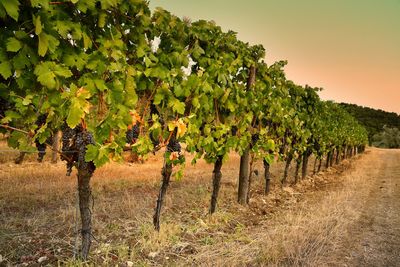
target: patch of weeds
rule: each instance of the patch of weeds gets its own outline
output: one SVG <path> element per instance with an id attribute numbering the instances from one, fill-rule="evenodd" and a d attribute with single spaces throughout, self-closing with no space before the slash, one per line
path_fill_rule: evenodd
<path id="1" fill-rule="evenodd" d="M 200 243 L 203 245 L 212 245 L 216 243 L 216 241 L 213 237 L 209 236 L 207 236 L 203 237 L 200 241 Z"/>

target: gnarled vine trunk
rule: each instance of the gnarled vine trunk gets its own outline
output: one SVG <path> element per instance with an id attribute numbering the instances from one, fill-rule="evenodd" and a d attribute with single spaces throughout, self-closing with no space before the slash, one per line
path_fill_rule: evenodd
<path id="1" fill-rule="evenodd" d="M 329 168 L 330 164 L 330 160 L 332 152 L 330 152 L 332 151 L 328 152 L 326 159 L 326 166 L 325 166 L 327 170 Z"/>
<path id="2" fill-rule="evenodd" d="M 254 156 L 252 153 L 250 156 L 249 172 L 248 185 L 247 197 L 246 202 L 248 205 L 251 197 L 251 187 L 253 178 L 254 170 Z"/>
<path id="3" fill-rule="evenodd" d="M 78 168 L 78 172 L 77 176 L 78 180 L 78 185 L 79 205 L 81 221 L 81 236 L 82 240 L 81 251 L 81 257 L 83 260 L 87 260 L 89 253 L 91 245 L 92 230 L 91 229 L 91 215 L 90 203 L 91 195 L 90 180 L 92 176 L 94 171 L 94 167 L 93 163 L 87 164 L 91 166 L 83 166 L 83 168 Z"/>
<path id="4" fill-rule="evenodd" d="M 169 185 L 170 179 L 172 172 L 172 164 L 167 162 L 166 158 L 165 160 L 164 158 L 164 164 L 161 173 L 162 177 L 162 181 L 158 197 L 156 204 L 155 212 L 153 218 L 153 224 L 156 230 L 159 231 L 160 229 L 160 216 L 162 207 L 167 190 L 167 189 Z"/>
<path id="5" fill-rule="evenodd" d="M 320 157 L 317 171 L 319 173 L 321 170 L 322 165 L 323 155 L 320 156 L 322 157 Z"/>
<path id="6" fill-rule="evenodd" d="M 263 162 L 264 170 L 265 188 L 264 193 L 265 195 L 269 193 L 270 191 L 270 165 L 264 158 Z"/>
<path id="7" fill-rule="evenodd" d="M 238 186 L 238 203 L 244 205 L 247 203 L 247 196 L 249 188 L 249 168 L 250 154 L 249 149 L 246 149 L 240 159 L 239 181 Z"/>
<path id="8" fill-rule="evenodd" d="M 288 173 L 291 162 L 293 160 L 293 156 L 291 153 L 286 160 L 285 169 L 284 168 L 284 173 L 283 177 L 281 181 L 281 185 L 282 185 L 287 181 Z"/>
<path id="9" fill-rule="evenodd" d="M 20 152 L 18 156 L 14 161 L 15 164 L 22 164 L 23 161 L 25 157 L 26 153 L 24 152 Z"/>
<path id="10" fill-rule="evenodd" d="M 219 156 L 214 164 L 213 175 L 212 179 L 213 187 L 209 212 L 211 214 L 213 214 L 216 210 L 217 203 L 219 191 L 220 189 L 220 184 L 222 176 L 221 170 L 222 166 L 222 156 Z"/>
<path id="11" fill-rule="evenodd" d="M 315 157 L 313 169 L 313 175 L 315 175 L 317 171 L 317 165 L 318 159 L 319 158 Z"/>
<path id="12" fill-rule="evenodd" d="M 58 131 L 54 134 L 52 142 L 52 154 L 51 163 L 57 163 L 58 159 L 58 154 L 60 149 L 60 145 L 61 133 L 62 132 Z"/>
<path id="13" fill-rule="evenodd" d="M 340 162 L 340 150 L 338 146 L 336 149 L 336 157 L 335 162 L 337 166 Z"/>
<path id="14" fill-rule="evenodd" d="M 299 177 L 299 173 L 300 167 L 302 162 L 300 158 L 302 157 L 300 155 L 296 160 L 295 176 L 294 184 L 295 183 L 296 185 L 298 182 Z"/>
<path id="15" fill-rule="evenodd" d="M 309 156 L 310 158 L 311 153 L 308 149 L 304 154 L 303 156 L 302 169 L 302 179 L 303 179 L 307 176 L 308 168 Z"/>

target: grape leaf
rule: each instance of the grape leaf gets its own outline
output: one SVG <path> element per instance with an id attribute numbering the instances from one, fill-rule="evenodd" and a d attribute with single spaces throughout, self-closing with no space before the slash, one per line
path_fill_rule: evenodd
<path id="1" fill-rule="evenodd" d="M 82 108 L 81 103 L 78 98 L 75 97 L 71 99 L 71 105 L 69 109 L 69 111 L 67 119 L 67 123 L 70 128 L 74 128 L 79 124 L 81 120 L 85 115 L 84 109 Z"/>
<path id="2" fill-rule="evenodd" d="M 14 19 L 16 21 L 18 21 L 19 13 L 19 1 L 17 0 L 7 0 L 5 1 L 1 1 L 0 4 L 2 4 L 8 15 Z"/>
<path id="3" fill-rule="evenodd" d="M 48 39 L 47 34 L 43 33 L 45 32 L 40 32 L 42 33 L 38 36 L 39 40 L 38 49 L 38 54 L 41 56 L 45 56 L 46 53 L 48 49 Z"/>
<path id="4" fill-rule="evenodd" d="M 35 30 L 36 35 L 38 35 L 42 32 L 42 28 L 41 19 L 39 15 L 38 17 L 34 18 Z"/>
<path id="5" fill-rule="evenodd" d="M 16 52 L 20 50 L 22 46 L 20 41 L 13 37 L 12 37 L 8 39 L 7 44 L 7 51 L 14 52 Z"/>
<path id="6" fill-rule="evenodd" d="M 5 78 L 3 79 L 8 79 L 12 74 L 11 69 L 12 71 L 12 66 L 10 62 L 11 61 L 5 61 L 0 64 L 0 74 Z"/>

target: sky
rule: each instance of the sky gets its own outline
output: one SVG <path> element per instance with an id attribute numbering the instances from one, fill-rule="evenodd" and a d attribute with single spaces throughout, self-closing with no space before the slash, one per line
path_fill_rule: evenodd
<path id="1" fill-rule="evenodd" d="M 262 44 L 266 50 L 266 61 L 269 65 L 278 60 L 289 60 L 285 69 L 286 77 L 298 84 L 324 88 L 320 95 L 322 99 L 356 104 L 384 110 L 400 114 L 400 0 L 150 0 L 150 8 L 161 7 L 180 17 L 189 17 L 194 21 L 200 19 L 213 20 L 225 30 L 232 30 L 238 33 L 238 39 L 253 44 Z"/>

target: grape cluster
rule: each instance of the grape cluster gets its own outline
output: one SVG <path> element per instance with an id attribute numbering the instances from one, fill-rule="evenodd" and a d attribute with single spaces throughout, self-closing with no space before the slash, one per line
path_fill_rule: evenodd
<path id="1" fill-rule="evenodd" d="M 231 127 L 231 132 L 232 136 L 236 136 L 237 135 L 238 127 L 234 125 Z"/>
<path id="2" fill-rule="evenodd" d="M 76 135 L 75 144 L 75 148 L 77 151 L 77 158 L 76 165 L 77 163 L 77 168 L 82 169 L 93 169 L 90 171 L 94 171 L 93 164 L 90 162 L 86 162 L 85 159 L 86 150 L 86 146 L 90 144 L 95 144 L 94 140 L 93 135 L 85 130 L 83 131 L 79 131 Z"/>
<path id="3" fill-rule="evenodd" d="M 39 115 L 35 123 L 38 127 L 39 127 L 43 126 L 46 122 L 48 114 L 43 114 Z"/>
<path id="4" fill-rule="evenodd" d="M 65 124 L 62 128 L 62 152 L 61 159 L 67 161 L 67 171 L 66 175 L 69 177 L 72 171 L 72 167 L 75 166 L 79 169 L 84 169 L 93 172 L 95 168 L 93 162 L 85 162 L 86 146 L 90 144 L 95 144 L 94 140 L 93 135 L 86 130 L 80 125 L 72 129 Z"/>
<path id="5" fill-rule="evenodd" d="M 253 134 L 251 138 L 252 145 L 255 145 L 259 139 L 259 134 L 257 133 L 255 134 Z"/>
<path id="6" fill-rule="evenodd" d="M 179 152 L 180 154 L 181 150 L 181 146 L 180 143 L 176 140 L 177 139 L 171 138 L 167 146 L 167 150 L 170 152 Z"/>
<path id="7" fill-rule="evenodd" d="M 42 162 L 44 157 L 46 153 L 45 151 L 46 149 L 46 143 L 41 144 L 37 139 L 35 142 L 36 147 L 38 151 L 38 156 L 37 160 L 38 162 Z"/>
<path id="8" fill-rule="evenodd" d="M 35 140 L 35 145 L 38 151 L 38 156 L 37 160 L 38 162 L 42 162 L 44 157 L 46 153 L 46 143 L 50 144 L 51 142 L 51 138 L 48 138 L 43 144 L 41 143 L 37 140 Z M 49 114 L 42 114 L 40 115 L 39 115 L 35 123 L 38 127 L 39 128 L 43 126 L 46 122 L 48 115 Z"/>
<path id="9" fill-rule="evenodd" d="M 0 118 L 4 117 L 5 115 L 5 111 L 9 109 L 10 107 L 10 103 L 5 99 L 1 97 L 0 98 Z"/>
<path id="10" fill-rule="evenodd" d="M 71 152 L 74 150 L 74 147 L 75 129 L 72 129 L 65 124 L 64 124 L 62 128 L 62 152 L 61 159 L 67 161 L 67 171 L 66 175 L 69 177 L 72 171 L 72 167 L 74 166 L 74 162 L 76 161 L 75 157 L 75 153 Z"/>
<path id="11" fill-rule="evenodd" d="M 126 133 L 126 142 L 129 144 L 134 144 L 139 136 L 140 128 L 138 123 L 131 127 L 133 128 L 127 130 Z"/>

